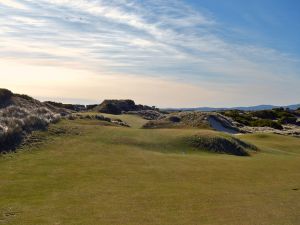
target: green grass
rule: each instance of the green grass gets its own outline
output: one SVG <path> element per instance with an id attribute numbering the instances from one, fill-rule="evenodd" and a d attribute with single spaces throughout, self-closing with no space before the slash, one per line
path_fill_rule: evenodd
<path id="1" fill-rule="evenodd" d="M 79 136 L 72 132 L 59 136 L 42 133 L 48 139 L 42 143 L 28 147 L 18 153 L 10 154 L 0 158 L 0 224 L 11 225 L 126 225 L 225 225 L 298 225 L 300 220 L 300 190 L 292 190 L 300 188 L 300 139 L 275 135 L 245 135 L 238 137 L 258 146 L 261 150 L 250 157 L 240 157 L 222 154 L 214 154 L 193 150 L 180 140 L 184 137 L 205 134 L 213 135 L 215 131 L 194 129 L 138 129 L 145 121 L 131 115 L 116 116 L 131 124 L 133 128 L 106 126 L 104 122 L 84 120 L 64 121 L 52 126 L 80 132 Z"/>

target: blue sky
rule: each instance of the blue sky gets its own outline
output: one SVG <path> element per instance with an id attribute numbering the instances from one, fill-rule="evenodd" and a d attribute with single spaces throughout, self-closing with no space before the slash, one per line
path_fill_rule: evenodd
<path id="1" fill-rule="evenodd" d="M 250 43 L 275 49 L 293 54 L 300 55 L 300 12 L 300 1 L 296 0 L 254 0 L 250 1 L 230 0 L 223 1 L 217 0 L 189 0 L 188 2 L 196 8 L 203 11 L 212 12 L 212 16 L 221 23 L 226 26 L 228 26 L 228 31 L 237 31 L 233 35 L 227 34 L 231 40 L 246 44 Z"/>
<path id="2" fill-rule="evenodd" d="M 106 98 L 131 98 L 141 103 L 169 107 L 214 106 L 228 106 L 266 104 L 286 105 L 299 102 L 300 90 L 300 11 L 300 2 L 295 0 L 257 0 L 249 1 L 227 0 L 107 0 L 0 0 L 0 77 L 1 85 L 14 91 L 26 93 L 38 98 L 69 102 L 91 103 L 100 101 Z"/>

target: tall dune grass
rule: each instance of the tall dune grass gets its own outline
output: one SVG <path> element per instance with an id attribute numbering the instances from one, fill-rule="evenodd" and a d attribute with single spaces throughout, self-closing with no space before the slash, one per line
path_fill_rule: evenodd
<path id="1" fill-rule="evenodd" d="M 60 115 L 52 112 L 48 108 L 44 107 L 30 108 L 25 108 L 17 106 L 10 106 L 0 110 L 0 152 L 11 150 L 15 148 L 22 140 L 25 135 L 28 134 L 34 130 L 41 130 L 46 129 L 49 124 L 57 122 L 60 120 Z"/>

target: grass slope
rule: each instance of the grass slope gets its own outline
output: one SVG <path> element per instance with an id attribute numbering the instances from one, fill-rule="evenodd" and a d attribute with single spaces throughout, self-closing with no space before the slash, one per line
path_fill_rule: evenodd
<path id="1" fill-rule="evenodd" d="M 198 134 L 212 134 L 214 131 L 191 129 L 159 129 L 159 130 L 102 126 L 104 122 L 74 120 L 76 121 L 62 121 L 51 128 L 74 131 L 56 137 L 48 133 L 41 133 L 47 140 L 40 144 L 25 148 L 23 151 L 0 158 L 0 224 L 11 225 L 93 225 L 97 224 L 106 225 L 165 225 L 202 224 L 219 225 L 223 224 L 238 225 L 297 225 L 300 220 L 300 182 L 300 139 L 273 135 L 245 135 L 240 138 L 258 146 L 262 151 L 251 157 L 240 157 L 221 154 L 212 154 L 204 152 L 195 152 L 182 142 L 178 141 L 181 137 Z M 141 122 L 129 116 L 127 122 L 131 120 L 135 127 L 139 127 Z"/>

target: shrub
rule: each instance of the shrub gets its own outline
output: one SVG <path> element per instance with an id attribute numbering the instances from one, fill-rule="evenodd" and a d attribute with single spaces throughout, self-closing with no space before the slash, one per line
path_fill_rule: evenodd
<path id="1" fill-rule="evenodd" d="M 281 111 L 283 111 L 286 110 L 282 107 L 278 107 L 280 108 L 275 108 L 271 110 L 279 112 Z"/>
<path id="2" fill-rule="evenodd" d="M 168 119 L 172 122 L 173 122 L 177 123 L 181 121 L 181 119 L 177 116 L 170 116 Z"/>
<path id="3" fill-rule="evenodd" d="M 76 118 L 76 116 L 72 114 L 71 114 L 66 117 L 66 118 L 70 120 L 75 120 Z"/>
<path id="4" fill-rule="evenodd" d="M 297 120 L 297 118 L 296 117 L 288 116 L 286 117 L 282 117 L 279 121 L 280 124 L 296 124 Z"/>
<path id="5" fill-rule="evenodd" d="M 10 130 L 9 128 L 5 134 L 2 134 L 2 136 L 0 144 L 0 152 L 5 151 L 7 151 L 16 147 L 21 141 L 23 137 L 23 134 L 21 130 L 19 129 L 14 129 L 10 128 Z"/>
<path id="6" fill-rule="evenodd" d="M 230 117 L 235 121 L 244 125 L 249 126 L 250 124 L 253 120 L 252 116 L 241 111 L 235 110 L 231 110 L 233 111 L 227 111 L 222 114 L 229 117 Z"/>
<path id="7" fill-rule="evenodd" d="M 48 121 L 45 119 L 36 115 L 29 115 L 25 120 L 25 124 L 23 128 L 23 129 L 27 131 L 40 130 L 45 130 L 48 125 Z"/>
<path id="8" fill-rule="evenodd" d="M 6 89 L 0 89 L 0 106 L 1 106 L 7 102 L 13 95 L 14 94 L 10 91 Z"/>
<path id="9" fill-rule="evenodd" d="M 260 111 L 256 111 L 251 113 L 254 117 L 257 117 L 263 119 L 268 119 L 273 120 L 277 118 L 277 113 L 275 111 L 271 110 L 264 110 Z"/>
<path id="10" fill-rule="evenodd" d="M 98 106 L 97 104 L 93 104 L 91 105 L 86 105 L 86 109 L 89 110 L 91 110 Z"/>
<path id="11" fill-rule="evenodd" d="M 279 112 L 278 112 L 277 116 L 278 118 L 289 117 L 293 117 L 294 116 L 291 112 L 287 111 L 281 111 Z"/>
<path id="12" fill-rule="evenodd" d="M 275 121 L 270 120 L 266 119 L 259 119 L 261 120 L 256 120 L 251 122 L 250 125 L 254 127 L 270 127 L 276 129 L 281 130 L 283 129 L 282 125 Z"/>
<path id="13" fill-rule="evenodd" d="M 111 122 L 112 121 L 111 118 L 105 117 L 102 115 L 97 115 L 96 114 L 95 119 L 103 121 Z"/>

